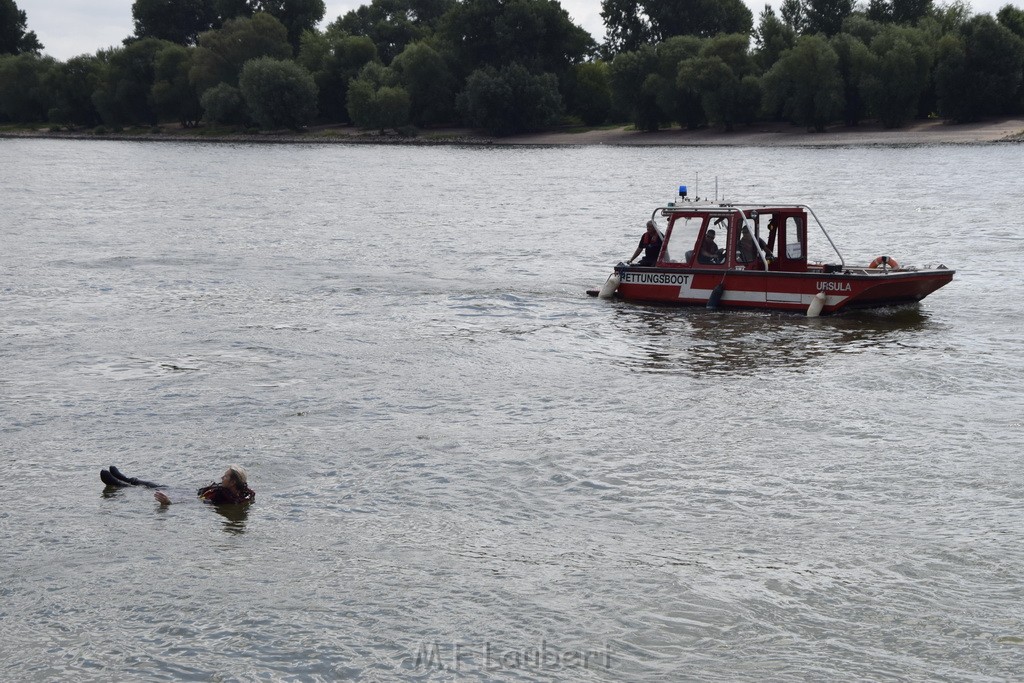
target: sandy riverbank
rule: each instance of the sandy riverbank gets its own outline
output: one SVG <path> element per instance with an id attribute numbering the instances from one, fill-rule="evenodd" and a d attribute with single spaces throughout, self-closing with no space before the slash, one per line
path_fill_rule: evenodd
<path id="1" fill-rule="evenodd" d="M 856 127 L 832 126 L 822 133 L 809 132 L 801 127 L 785 124 L 759 124 L 751 126 L 739 126 L 730 133 L 718 127 L 697 130 L 665 129 L 655 132 L 641 132 L 626 126 L 596 129 L 566 130 L 497 138 L 468 129 L 426 129 L 415 137 L 371 134 L 349 126 L 316 127 L 301 133 L 288 132 L 212 134 L 208 131 L 182 129 L 176 125 L 165 125 L 158 134 L 149 130 L 97 135 L 92 132 L 51 132 L 47 129 L 0 131 L 0 137 L 22 137 L 247 143 L 297 143 L 519 145 L 557 146 L 564 145 L 661 146 L 746 146 L 761 147 L 784 146 L 834 147 L 843 146 L 895 146 L 949 144 L 975 144 L 1005 142 L 1024 142 L 1024 117 L 965 124 L 952 124 L 939 120 L 915 121 L 901 129 L 886 129 L 871 123 Z"/>
<path id="2" fill-rule="evenodd" d="M 676 128 L 650 133 L 621 128 L 589 131 L 577 133 L 549 133 L 519 136 L 509 141 L 515 144 L 568 144 L 722 146 L 817 146 L 882 145 L 972 144 L 1008 141 L 1024 142 L 1024 118 L 966 124 L 949 124 L 939 120 L 917 121 L 901 129 L 889 130 L 873 124 L 867 124 L 853 128 L 842 126 L 834 126 L 821 133 L 808 132 L 803 128 L 786 124 L 765 124 L 750 126 L 738 126 L 733 132 L 726 132 L 718 127 L 691 131 Z"/>

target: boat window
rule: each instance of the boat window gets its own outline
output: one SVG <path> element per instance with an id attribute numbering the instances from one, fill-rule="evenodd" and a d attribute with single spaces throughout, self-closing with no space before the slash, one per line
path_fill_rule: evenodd
<path id="1" fill-rule="evenodd" d="M 708 228 L 698 249 L 698 263 L 705 264 L 720 264 L 725 262 L 725 246 L 729 240 L 729 230 L 728 219 L 717 218 Z"/>
<path id="2" fill-rule="evenodd" d="M 804 222 L 797 217 L 791 216 L 786 219 L 785 231 L 786 241 L 786 257 L 790 259 L 799 259 L 804 257 L 802 246 L 805 240 L 804 235 Z"/>
<path id="3" fill-rule="evenodd" d="M 703 222 L 703 217 L 698 216 L 694 217 L 677 218 L 673 224 L 671 234 L 662 254 L 662 260 L 666 262 L 687 264 L 691 262 L 697 237 Z"/>

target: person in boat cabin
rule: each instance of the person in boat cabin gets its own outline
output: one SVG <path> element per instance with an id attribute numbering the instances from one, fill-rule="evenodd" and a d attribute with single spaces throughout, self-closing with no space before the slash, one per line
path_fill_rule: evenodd
<path id="1" fill-rule="evenodd" d="M 255 492 L 248 487 L 246 470 L 238 465 L 230 465 L 224 473 L 219 484 L 212 484 L 198 490 L 197 494 L 203 502 L 215 505 L 228 504 L 243 504 L 253 502 L 255 498 Z M 154 497 L 163 505 L 169 505 L 172 501 L 163 491 L 156 491 Z"/>
<path id="2" fill-rule="evenodd" d="M 716 234 L 715 229 L 708 229 L 705 234 L 698 257 L 698 262 L 708 264 L 715 263 L 718 258 L 719 248 L 715 240 Z"/>
<path id="3" fill-rule="evenodd" d="M 739 260 L 742 262 L 749 262 L 753 261 L 757 258 L 757 254 L 752 237 L 748 229 L 745 225 L 741 230 L 740 237 L 738 243 Z"/>
<path id="4" fill-rule="evenodd" d="M 653 220 L 649 220 L 646 225 L 646 231 L 641 238 L 636 250 L 627 263 L 631 263 L 644 251 L 644 256 L 640 261 L 638 265 L 643 266 L 653 266 L 656 262 L 659 253 L 661 248 L 663 239 Z"/>
<path id="5" fill-rule="evenodd" d="M 747 263 L 758 261 L 758 253 L 754 243 L 754 239 L 747 227 L 743 225 L 737 245 L 739 261 Z M 771 262 L 772 258 L 769 252 L 768 244 L 762 238 L 756 238 L 768 261 Z M 773 229 L 771 222 L 769 224 L 770 229 Z"/>

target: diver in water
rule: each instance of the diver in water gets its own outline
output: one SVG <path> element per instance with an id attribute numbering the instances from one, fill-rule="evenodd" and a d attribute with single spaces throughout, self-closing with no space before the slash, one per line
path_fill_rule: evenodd
<path id="1" fill-rule="evenodd" d="M 215 483 L 204 487 L 198 490 L 197 494 L 203 502 L 215 505 L 230 504 L 245 504 L 253 502 L 255 498 L 255 492 L 248 487 L 246 470 L 239 465 L 230 465 L 224 473 L 219 484 Z M 112 466 L 107 470 L 101 470 L 101 480 L 106 484 L 113 487 L 136 486 L 144 486 L 149 488 L 160 489 L 165 487 L 158 484 L 124 476 L 116 467 Z M 154 494 L 157 501 L 164 505 L 173 503 L 169 496 L 161 490 L 157 490 Z"/>
<path id="2" fill-rule="evenodd" d="M 239 465 L 230 465 L 225 471 L 219 484 L 212 484 L 198 490 L 198 496 L 205 502 L 216 505 L 223 504 L 240 504 L 253 502 L 255 498 L 255 492 L 247 486 L 247 472 Z M 158 491 L 155 495 L 158 501 L 166 505 L 172 502 Z"/>

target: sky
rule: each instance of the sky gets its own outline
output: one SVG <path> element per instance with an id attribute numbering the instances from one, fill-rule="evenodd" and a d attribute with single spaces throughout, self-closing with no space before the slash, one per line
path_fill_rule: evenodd
<path id="1" fill-rule="evenodd" d="M 18 7 L 26 12 L 28 30 L 34 31 L 44 47 L 43 52 L 62 61 L 81 54 L 95 54 L 99 49 L 120 45 L 122 40 L 134 32 L 131 9 L 134 0 L 14 0 Z M 561 0 L 562 5 L 574 22 L 590 32 L 599 43 L 604 38 L 604 28 L 600 15 L 600 0 Z M 327 0 L 324 25 L 362 4 L 368 4 L 370 0 L 353 0 L 333 1 Z M 969 0 L 975 14 L 986 13 L 995 14 L 1003 5 L 1010 4 L 1024 8 L 1024 0 Z M 766 0 L 744 0 L 753 13 L 755 20 L 764 7 Z M 782 0 L 772 0 L 771 4 L 777 9 Z"/>

